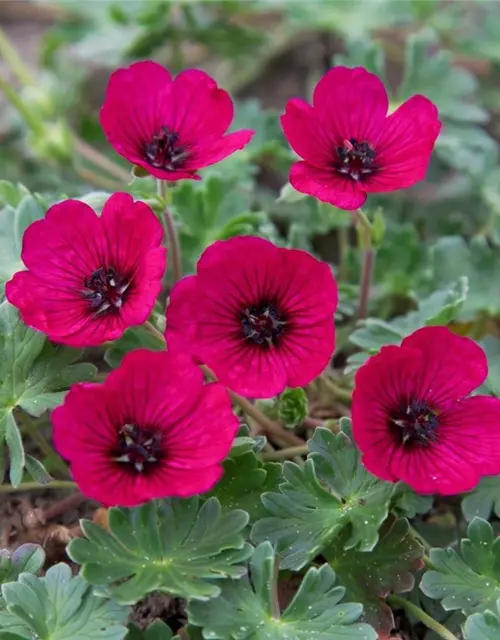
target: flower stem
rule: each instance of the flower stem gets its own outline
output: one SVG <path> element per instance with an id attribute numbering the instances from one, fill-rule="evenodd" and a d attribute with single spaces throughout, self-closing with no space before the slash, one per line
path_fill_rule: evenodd
<path id="1" fill-rule="evenodd" d="M 0 493 L 14 493 L 39 490 L 56 489 L 76 489 L 78 488 L 75 482 L 62 480 L 53 480 L 46 484 L 40 484 L 36 482 L 30 482 L 22 483 L 16 487 L 9 485 L 0 485 Z"/>
<path id="2" fill-rule="evenodd" d="M 367 217 L 361 209 L 355 211 L 355 219 L 358 237 L 358 247 L 362 253 L 362 269 L 360 285 L 360 293 L 357 318 L 360 320 L 366 318 L 368 314 L 370 291 L 375 261 L 375 250 L 372 246 L 372 232 L 371 225 Z"/>
<path id="3" fill-rule="evenodd" d="M 174 284 L 182 278 L 182 259 L 180 243 L 174 219 L 170 208 L 166 205 L 163 216 L 164 228 L 169 251 L 168 258 L 172 265 L 172 284 Z M 164 180 L 157 179 L 157 191 L 165 205 L 168 197 L 167 192 L 167 184 Z"/>
<path id="4" fill-rule="evenodd" d="M 34 78 L 29 68 L 24 63 L 19 55 L 2 29 L 0 29 L 0 57 L 4 59 L 8 67 L 15 75 L 22 85 L 29 85 L 34 83 Z"/>
<path id="5" fill-rule="evenodd" d="M 229 395 L 234 405 L 239 407 L 245 414 L 252 418 L 264 428 L 268 433 L 275 435 L 288 444 L 295 446 L 300 446 L 305 445 L 305 441 L 294 434 L 286 430 L 278 423 L 268 417 L 255 405 L 247 399 L 231 390 L 227 389 Z M 201 365 L 201 368 L 207 376 L 214 381 L 217 379 L 214 373 L 206 365 Z"/>
<path id="6" fill-rule="evenodd" d="M 84 158 L 96 166 L 107 171 L 110 175 L 114 177 L 121 183 L 128 184 L 131 180 L 131 174 L 125 169 L 120 166 L 96 149 L 76 136 L 74 138 L 75 150 Z"/>
<path id="7" fill-rule="evenodd" d="M 457 637 L 442 625 L 431 617 L 419 607 L 407 600 L 396 595 L 389 595 L 386 601 L 392 606 L 401 608 L 413 616 L 426 625 L 428 629 L 432 630 L 442 638 L 446 640 L 458 640 Z"/>
<path id="8" fill-rule="evenodd" d="M 146 330 L 152 335 L 156 338 L 164 345 L 165 345 L 166 341 L 164 336 L 150 321 L 146 321 L 143 326 Z"/>
<path id="9" fill-rule="evenodd" d="M 294 457 L 299 456 L 305 455 L 309 452 L 308 445 L 299 445 L 271 452 L 264 452 L 262 455 L 262 459 L 268 461 L 280 461 L 289 459 L 293 459 Z"/>
<path id="10" fill-rule="evenodd" d="M 42 121 L 38 119 L 25 103 L 20 96 L 19 93 L 4 77 L 0 76 L 0 90 L 6 98 L 22 117 L 30 129 L 35 133 L 43 133 L 43 125 Z"/>
<path id="11" fill-rule="evenodd" d="M 278 584 L 279 578 L 279 565 L 280 559 L 277 553 L 274 560 L 272 580 L 271 583 L 271 615 L 275 620 L 279 620 L 281 616 L 281 612 L 279 600 Z"/>
<path id="12" fill-rule="evenodd" d="M 335 382 L 326 374 L 321 375 L 321 379 L 324 384 L 332 393 L 336 399 L 351 405 L 352 400 L 352 396 L 350 391 L 341 387 Z"/>

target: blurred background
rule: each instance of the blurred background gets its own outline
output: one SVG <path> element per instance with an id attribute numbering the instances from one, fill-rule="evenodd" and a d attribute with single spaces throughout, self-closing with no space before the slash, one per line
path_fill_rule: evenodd
<path id="1" fill-rule="evenodd" d="M 165 0 L 122 0 L 52 1 L 4 0 L 0 2 L 0 179 L 26 187 L 0 182 L 0 202 L 15 209 L 28 190 L 37 192 L 43 205 L 68 196 L 84 196 L 98 208 L 106 192 L 125 188 L 147 200 L 154 192 L 153 179 L 131 180 L 129 167 L 105 142 L 97 117 L 110 71 L 138 59 L 153 58 L 175 71 L 194 66 L 210 72 L 238 101 L 234 128 L 249 127 L 258 131 L 249 148 L 204 171 L 205 178 L 200 184 L 182 183 L 174 192 L 173 209 L 180 223 L 186 271 L 191 270 L 202 248 L 215 239 L 241 233 L 259 233 L 281 244 L 311 250 L 334 264 L 341 281 L 340 317 L 351 318 L 358 291 L 359 264 L 351 215 L 284 188 L 293 157 L 280 131 L 278 116 L 290 96 L 309 98 L 319 77 L 333 64 L 362 65 L 381 76 L 390 91 L 392 109 L 414 93 L 423 93 L 438 105 L 444 128 L 439 138 L 427 181 L 410 190 L 369 199 L 368 212 L 382 211 L 372 313 L 386 319 L 419 306 L 418 299 L 466 274 L 470 291 L 459 318 L 465 329 L 477 337 L 496 332 L 496 317 L 500 315 L 500 168 L 498 164 L 500 133 L 500 2 L 459 0 L 357 0 L 285 2 L 243 0 L 170 2 Z M 4 210 L 0 222 L 0 257 L 8 254 L 11 243 L 19 243 L 19 228 L 12 229 Z M 4 280 L 13 269 L 2 262 L 0 278 Z"/>

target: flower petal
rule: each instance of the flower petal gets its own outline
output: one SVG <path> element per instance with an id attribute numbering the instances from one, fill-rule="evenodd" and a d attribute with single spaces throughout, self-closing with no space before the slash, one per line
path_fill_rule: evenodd
<path id="1" fill-rule="evenodd" d="M 380 192 L 409 187 L 425 178 L 435 142 L 439 134 L 441 127 L 436 106 L 424 96 L 416 95 L 409 99 L 387 118 L 376 147 L 376 165 L 381 168 L 366 181 L 366 192 L 376 191 Z"/>
<path id="2" fill-rule="evenodd" d="M 314 89 L 313 104 L 320 120 L 325 123 L 330 133 L 329 137 L 339 145 L 346 139 L 354 139 L 359 142 L 366 141 L 372 144 L 378 140 L 388 108 L 388 98 L 384 85 L 377 76 L 360 67 L 350 69 L 342 66 L 338 66 L 329 70 L 320 80 Z"/>
<path id="3" fill-rule="evenodd" d="M 188 353 L 192 351 L 195 347 L 198 333 L 198 302 L 199 296 L 197 288 L 197 276 L 188 276 L 177 282 L 172 289 L 169 300 L 166 312 L 166 326 L 165 335 L 169 351 Z"/>
<path id="4" fill-rule="evenodd" d="M 165 120 L 165 116 L 169 111 L 172 100 L 172 79 L 167 69 L 153 61 L 135 62 L 127 68 L 117 70 L 110 75 L 104 102 L 100 112 L 101 125 L 108 140 L 118 153 L 134 164 L 144 161 L 143 147 L 161 130 L 162 125 L 168 124 Z"/>
<path id="5" fill-rule="evenodd" d="M 425 398 L 435 405 L 443 409 L 446 405 L 466 396 L 478 387 L 486 378 L 488 370 L 487 359 L 482 349 L 474 341 L 469 338 L 456 335 L 446 327 L 436 326 L 419 329 L 403 340 L 401 347 L 419 351 L 422 357 L 422 362 L 414 391 L 417 398 Z"/>
<path id="6" fill-rule="evenodd" d="M 210 138 L 201 138 L 199 142 L 194 142 L 190 149 L 191 154 L 184 163 L 183 169 L 187 171 L 204 168 L 220 161 L 237 151 L 242 149 L 248 144 L 256 132 L 252 130 L 241 130 L 229 134 L 219 138 L 214 137 Z"/>
<path id="7" fill-rule="evenodd" d="M 293 99 L 288 101 L 285 112 L 280 119 L 284 134 L 289 144 L 295 152 L 310 164 L 319 167 L 330 167 L 336 156 L 334 137 L 329 135 L 329 131 L 318 118 L 314 109 L 303 100 Z"/>
<path id="8" fill-rule="evenodd" d="M 363 190 L 363 184 L 340 176 L 334 170 L 320 169 L 305 162 L 297 162 L 292 165 L 290 172 L 290 182 L 294 188 L 300 192 L 313 196 L 322 201 L 345 210 L 354 210 L 360 208 L 366 201 L 366 194 Z"/>

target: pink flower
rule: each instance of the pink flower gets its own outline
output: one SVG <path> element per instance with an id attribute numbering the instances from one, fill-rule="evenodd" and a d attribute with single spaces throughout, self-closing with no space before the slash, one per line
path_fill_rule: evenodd
<path id="1" fill-rule="evenodd" d="M 340 66 L 327 71 L 315 87 L 312 106 L 300 99 L 292 99 L 287 104 L 285 113 L 281 118 L 283 131 L 292 148 L 303 160 L 292 165 L 289 180 L 295 189 L 343 209 L 353 210 L 365 204 L 367 193 L 392 191 L 409 187 L 425 177 L 434 144 L 441 127 L 436 106 L 422 95 L 413 96 L 388 117 L 388 97 L 382 82 L 374 75 L 359 67 L 352 69 Z"/>
<path id="2" fill-rule="evenodd" d="M 220 383 L 204 384 L 203 374 L 188 356 L 140 349 L 127 354 L 118 369 L 112 371 L 103 384 L 77 384 L 71 388 L 63 404 L 52 412 L 53 434 L 55 445 L 60 454 L 69 461 L 73 478 L 83 493 L 107 506 L 134 506 L 150 500 L 168 497 L 188 497 L 211 490 L 223 473 L 221 463 L 230 450 L 239 422 L 233 413 L 227 392 Z"/>
<path id="3" fill-rule="evenodd" d="M 408 484 L 418 493 L 451 495 L 468 491 L 476 485 L 482 476 L 500 474 L 500 400 L 487 396 L 469 396 L 487 377 L 487 360 L 481 348 L 471 339 L 455 335 L 447 327 L 424 327 L 404 339 L 400 347 L 388 345 L 364 364 L 356 374 L 352 408 L 353 436 L 363 455 L 362 462 L 368 470 L 382 479 L 393 482 L 400 480 Z"/>
<path id="4" fill-rule="evenodd" d="M 160 223 L 150 208 L 143 202 L 135 202 L 129 194 L 117 193 L 108 198 L 100 217 L 85 203 L 75 200 L 67 200 L 51 207 L 43 220 L 36 221 L 29 226 L 23 237 L 22 259 L 28 270 L 16 273 L 6 286 L 6 295 L 9 301 L 18 308 L 25 323 L 46 334 L 52 341 L 73 346 L 97 345 L 119 338 L 128 327 L 141 324 L 147 320 L 159 293 L 166 264 L 165 249 L 161 247 L 163 233 Z"/>
<path id="5" fill-rule="evenodd" d="M 229 134 L 225 134 L 233 119 L 234 109 L 230 95 L 218 87 L 215 81 L 204 72 L 194 69 L 183 71 L 174 80 L 167 69 L 152 61 L 134 63 L 130 67 L 116 70 L 110 77 L 103 106 L 100 112 L 100 120 L 107 139 L 117 152 L 133 164 L 142 167 L 155 177 L 170 181 L 185 179 L 198 179 L 197 170 L 218 162 L 247 145 L 255 132 L 250 130 L 242 130 Z"/>
<path id="6" fill-rule="evenodd" d="M 190 352 L 214 371 L 218 379 L 233 390 L 247 397 L 272 397 L 287 388 L 308 385 L 328 364 L 334 349 L 334 313 L 337 303 L 337 287 L 329 266 L 301 250 L 278 248 L 268 241 L 257 237 L 236 237 L 229 240 L 216 242 L 205 250 L 197 265 L 197 275 L 184 278 L 173 288 L 167 312 L 166 336 L 169 349 Z"/>

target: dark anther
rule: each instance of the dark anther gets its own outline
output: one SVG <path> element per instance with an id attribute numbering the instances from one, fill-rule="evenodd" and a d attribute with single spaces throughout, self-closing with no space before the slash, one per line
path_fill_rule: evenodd
<path id="1" fill-rule="evenodd" d="M 171 131 L 167 126 L 163 126 L 161 132 L 153 137 L 152 141 L 146 144 L 144 148 L 145 159 L 152 167 L 170 171 L 174 171 L 182 167 L 185 160 L 189 157 L 190 153 L 184 146 L 178 144 L 178 135 L 175 131 Z"/>
<path id="2" fill-rule="evenodd" d="M 393 435 L 399 443 L 403 445 L 421 444 L 427 444 L 437 439 L 437 432 L 439 425 L 438 414 L 429 407 L 425 401 L 413 401 L 409 403 L 405 403 L 399 408 L 392 412 L 389 421 L 389 427 Z"/>
<path id="3" fill-rule="evenodd" d="M 343 145 L 337 147 L 337 152 L 338 160 L 335 167 L 338 172 L 356 181 L 362 180 L 374 172 L 376 168 L 374 165 L 375 157 L 375 152 L 368 142 L 359 142 L 352 138 L 349 140 L 344 140 Z"/>
<path id="4" fill-rule="evenodd" d="M 130 284 L 117 274 L 113 268 L 100 267 L 84 280 L 84 288 L 81 293 L 84 299 L 89 301 L 91 309 L 97 314 L 103 313 L 109 310 L 119 310 L 123 303 L 124 295 Z"/>
<path id="5" fill-rule="evenodd" d="M 120 428 L 118 444 L 120 449 L 116 452 L 115 461 L 129 465 L 137 472 L 141 473 L 148 470 L 153 465 L 158 462 L 162 454 L 161 441 L 161 433 L 151 431 L 147 429 L 143 429 L 134 424 L 125 424 Z"/>
<path id="6" fill-rule="evenodd" d="M 259 306 L 253 306 L 246 309 L 243 314 L 242 319 L 242 327 L 245 338 L 250 340 L 258 345 L 266 345 L 271 346 L 279 340 L 283 334 L 286 323 L 277 310 L 274 304 L 264 303 Z"/>

